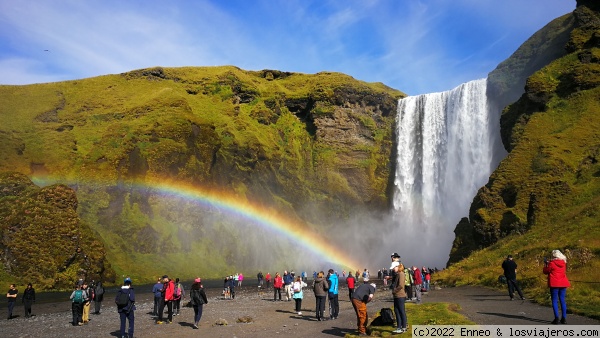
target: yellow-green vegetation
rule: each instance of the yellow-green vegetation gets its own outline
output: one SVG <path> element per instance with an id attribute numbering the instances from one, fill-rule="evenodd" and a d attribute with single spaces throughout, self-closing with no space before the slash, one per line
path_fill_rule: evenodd
<path id="1" fill-rule="evenodd" d="M 90 225 L 106 245 L 107 255 L 117 274 L 150 281 L 167 270 L 187 279 L 200 274 L 207 278 L 216 278 L 242 267 L 254 270 L 257 260 L 246 243 L 253 239 L 258 243 L 268 237 L 265 229 L 255 229 L 242 236 L 238 230 L 240 221 L 230 220 L 223 210 L 199 207 L 200 201 L 165 199 L 149 182 L 174 182 L 235 194 L 237 198 L 271 206 L 314 229 L 362 210 L 376 211 L 387 208 L 396 101 L 405 94 L 379 83 L 366 83 L 339 73 L 298 74 L 273 70 L 247 71 L 231 66 L 214 67 L 154 68 L 73 81 L 23 86 L 0 86 L 0 136 L 0 171 L 13 171 L 28 175 L 41 184 L 65 183 L 77 190 L 78 214 L 85 223 Z M 190 260 L 203 261 L 196 272 L 188 268 Z M 283 243 L 274 243 L 271 251 L 280 250 Z"/>
<path id="2" fill-rule="evenodd" d="M 416 325 L 472 325 L 476 324 L 467 319 L 462 315 L 457 312 L 461 308 L 456 304 L 450 303 L 425 303 L 417 305 L 413 303 L 406 303 L 406 310 L 409 327 Z M 400 335 L 392 333 L 397 328 L 393 326 L 374 326 L 370 325 L 367 332 L 371 332 L 371 336 L 384 337 L 393 337 L 398 336 L 407 337 L 412 336 L 411 330 Z M 350 334 L 345 334 L 346 338 L 356 337 L 356 335 Z M 380 316 L 378 311 L 373 318 Z"/>
<path id="3" fill-rule="evenodd" d="M 593 317 L 600 318 L 600 217 L 600 92 L 599 81 L 600 49 L 593 42 L 600 31 L 600 14 L 580 5 L 576 11 L 578 18 L 587 18 L 572 33 L 569 54 L 556 60 L 527 79 L 526 93 L 516 102 L 505 109 L 502 117 L 503 139 L 510 153 L 493 174 L 488 184 L 480 190 L 471 207 L 468 223 L 461 222 L 451 257 L 453 263 L 450 268 L 435 277 L 450 285 L 478 284 L 501 287 L 496 280 L 502 272 L 500 265 L 507 254 L 512 254 L 518 264 L 518 277 L 528 297 L 544 304 L 550 303 L 546 279 L 542 272 L 544 257 L 549 257 L 552 249 L 561 249 L 568 257 L 568 276 L 573 286 L 567 291 L 569 311 Z M 459 261 L 465 254 L 466 247 L 473 251 L 469 256 Z"/>
<path id="4" fill-rule="evenodd" d="M 63 185 L 54 185 L 42 188 L 35 186 L 25 175 L 17 173 L 0 173 L 0 234 L 4 266 L 0 275 L 0 280 L 21 285 L 32 282 L 40 289 L 66 289 L 71 287 L 78 278 L 114 280 L 114 272 L 107 260 L 104 246 L 87 224 L 80 220 L 76 212 L 78 202 L 73 190 Z"/>

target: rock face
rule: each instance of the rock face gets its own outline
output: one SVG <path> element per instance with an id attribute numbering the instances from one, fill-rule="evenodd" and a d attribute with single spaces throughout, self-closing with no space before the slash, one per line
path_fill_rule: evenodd
<path id="1" fill-rule="evenodd" d="M 268 205 L 317 228 L 359 212 L 376 212 L 388 209 L 393 157 L 393 133 L 397 100 L 405 94 L 378 83 L 365 83 L 339 73 L 298 74 L 273 70 L 245 71 L 235 67 L 215 67 L 163 68 L 159 67 L 82 80 L 31 86 L 0 86 L 0 95 L 4 103 L 0 108 L 0 119 L 15 121 L 0 127 L 0 153 L 7 160 L 0 162 L 0 170 L 11 170 L 68 184 L 77 189 L 80 216 L 109 244 L 107 249 L 119 258 L 132 249 L 132 254 L 122 258 L 120 268 L 140 275 L 160 273 L 161 266 L 174 266 L 165 255 L 203 251 L 213 265 L 205 268 L 220 277 L 219 270 L 254 263 L 239 235 L 233 235 L 235 226 L 223 220 L 216 212 L 209 216 L 191 204 L 179 203 L 176 207 L 160 204 L 150 182 L 172 182 L 235 194 L 237 200 Z M 226 247 L 223 252 L 213 249 Z M 142 267 L 142 262 L 153 262 Z"/>
<path id="2" fill-rule="evenodd" d="M 551 227 L 557 222 L 567 224 L 574 222 L 573 209 L 596 209 L 597 189 L 600 170 L 598 163 L 600 147 L 598 143 L 600 118 L 597 113 L 598 92 L 600 83 L 600 55 L 598 51 L 600 31 L 600 15 L 596 5 L 590 6 L 590 2 L 578 1 L 578 6 L 573 13 L 556 20 L 533 37 L 554 36 L 555 40 L 545 41 L 541 46 L 542 50 L 549 52 L 550 59 L 531 53 L 529 58 L 524 57 L 525 53 L 518 52 L 503 64 L 532 64 L 542 60 L 548 63 L 543 68 L 527 77 L 524 94 L 515 102 L 505 109 L 501 118 L 502 137 L 505 146 L 510 153 L 490 178 L 488 184 L 480 189 L 471 206 L 468 220 L 463 219 L 456 229 L 456 236 L 449 263 L 457 262 L 473 251 L 490 246 L 506 236 L 523 234 L 533 227 Z M 527 41 L 518 51 L 536 51 L 537 45 L 534 41 Z M 564 52 L 552 51 L 545 48 L 564 42 Z M 490 75 L 496 79 L 507 78 L 500 67 Z M 505 99 L 514 95 L 500 92 L 499 96 Z M 495 90 L 498 90 L 500 81 L 496 81 Z M 527 75 L 526 66 L 520 74 Z M 580 220 L 582 226 L 588 221 Z"/>
<path id="3" fill-rule="evenodd" d="M 63 185 L 54 185 L 43 188 L 36 187 L 24 174 L 7 172 L 0 174 L 0 246 L 0 259 L 4 271 L 22 283 L 33 282 L 38 289 L 70 288 L 78 278 L 114 281 L 114 272 L 106 260 L 104 247 L 88 226 L 79 219 L 76 212 L 78 204 L 75 191 Z"/>

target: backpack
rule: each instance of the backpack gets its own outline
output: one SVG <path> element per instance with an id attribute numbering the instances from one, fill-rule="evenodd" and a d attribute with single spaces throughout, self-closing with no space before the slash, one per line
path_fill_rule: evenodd
<path id="1" fill-rule="evenodd" d="M 173 296 L 174 300 L 177 300 L 181 298 L 181 284 L 179 283 L 178 282 L 175 286 Z"/>
<path id="2" fill-rule="evenodd" d="M 507 277 L 506 279 L 505 275 L 500 275 L 498 278 L 498 282 L 502 284 L 506 284 L 507 282 Z"/>
<path id="3" fill-rule="evenodd" d="M 130 299 L 129 296 L 129 291 L 127 292 L 122 291 L 124 290 L 120 290 L 117 296 L 115 301 L 118 308 L 122 308 L 126 307 L 129 303 Z"/>
<path id="4" fill-rule="evenodd" d="M 394 317 L 391 309 L 389 308 L 382 308 L 380 312 L 380 314 L 383 325 L 393 325 L 394 323 Z"/>
<path id="5" fill-rule="evenodd" d="M 293 290 L 294 292 L 298 292 L 302 291 L 301 284 L 301 282 L 295 282 L 293 285 Z"/>
<path id="6" fill-rule="evenodd" d="M 101 283 L 99 282 L 96 287 L 95 290 L 95 295 L 99 296 L 104 294 L 104 289 Z"/>
<path id="7" fill-rule="evenodd" d="M 72 300 L 73 303 L 83 303 L 84 300 L 83 295 L 83 290 L 79 289 L 80 290 L 76 290 L 74 296 Z"/>

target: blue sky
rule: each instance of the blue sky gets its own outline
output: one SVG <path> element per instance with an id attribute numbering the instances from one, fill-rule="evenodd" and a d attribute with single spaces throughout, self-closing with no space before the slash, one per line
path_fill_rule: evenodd
<path id="1" fill-rule="evenodd" d="M 236 0 L 128 0 L 0 0 L 0 84 L 26 84 L 70 80 L 117 73 L 154 66 L 166 67 L 232 65 L 249 70 L 271 69 L 307 73 L 334 71 L 346 73 L 360 80 L 383 83 L 411 95 L 449 90 L 464 82 L 484 77 L 534 33 L 552 20 L 575 9 L 575 0 L 275 0 L 268 1 Z"/>

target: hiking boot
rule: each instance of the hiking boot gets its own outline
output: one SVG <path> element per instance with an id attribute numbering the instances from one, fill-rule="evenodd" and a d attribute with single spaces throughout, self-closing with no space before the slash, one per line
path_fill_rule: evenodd
<path id="1" fill-rule="evenodd" d="M 559 323 L 559 320 L 556 316 L 553 321 L 552 320 L 551 324 L 555 325 Z"/>
<path id="2" fill-rule="evenodd" d="M 156 321 L 156 324 L 162 324 L 165 322 L 158 320 L 160 321 Z"/>
<path id="3" fill-rule="evenodd" d="M 301 315 L 302 315 L 302 312 L 299 312 L 296 314 Z"/>
<path id="4" fill-rule="evenodd" d="M 194 329 L 199 329 L 199 328 L 195 323 L 193 326 Z"/>
<path id="5" fill-rule="evenodd" d="M 567 324 L 566 319 L 567 318 L 562 317 L 560 321 L 561 324 Z"/>
<path id="6" fill-rule="evenodd" d="M 394 333 L 399 334 L 404 333 L 404 330 L 401 328 L 399 328 L 391 332 Z"/>

